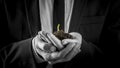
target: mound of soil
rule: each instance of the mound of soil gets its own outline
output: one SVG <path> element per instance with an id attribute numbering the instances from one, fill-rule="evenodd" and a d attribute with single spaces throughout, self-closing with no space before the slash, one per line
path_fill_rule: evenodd
<path id="1" fill-rule="evenodd" d="M 57 31 L 53 33 L 57 38 L 61 40 L 66 39 L 72 39 L 72 36 L 70 34 L 66 33 L 65 34 L 63 30 L 58 30 L 60 31 Z"/>

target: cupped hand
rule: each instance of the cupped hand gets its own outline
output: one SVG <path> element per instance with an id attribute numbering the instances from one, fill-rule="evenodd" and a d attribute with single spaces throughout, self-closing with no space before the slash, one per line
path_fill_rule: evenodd
<path id="1" fill-rule="evenodd" d="M 49 60 L 49 57 L 51 53 L 52 52 L 56 51 L 56 47 L 54 46 L 53 46 L 52 42 L 48 39 L 46 35 L 47 35 L 47 33 L 43 31 L 41 31 L 38 33 L 39 34 L 35 36 L 32 41 L 33 49 L 37 56 L 38 56 L 38 54 L 43 57 L 45 61 Z"/>
<path id="2" fill-rule="evenodd" d="M 51 53 L 49 57 L 49 63 L 56 64 L 57 63 L 70 61 L 73 57 L 77 55 L 81 50 L 80 50 L 82 42 L 82 37 L 79 33 L 74 32 L 70 33 L 69 34 L 73 36 L 73 39 L 66 39 L 62 40 L 62 46 L 63 44 L 62 50 L 59 50 L 61 51 Z M 52 34 L 48 34 L 49 37 L 47 38 L 53 38 L 51 40 L 55 43 L 56 43 L 56 47 L 58 47 L 60 46 L 57 46 L 58 42 L 56 41 L 56 37 Z"/>

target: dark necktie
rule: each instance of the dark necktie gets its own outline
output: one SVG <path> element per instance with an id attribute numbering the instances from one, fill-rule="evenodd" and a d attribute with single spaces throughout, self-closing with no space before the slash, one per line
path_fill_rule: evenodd
<path id="1" fill-rule="evenodd" d="M 56 31 L 57 31 L 57 25 L 60 24 L 60 29 L 64 30 L 64 0 L 54 0 L 54 4 L 53 13 L 53 32 Z"/>

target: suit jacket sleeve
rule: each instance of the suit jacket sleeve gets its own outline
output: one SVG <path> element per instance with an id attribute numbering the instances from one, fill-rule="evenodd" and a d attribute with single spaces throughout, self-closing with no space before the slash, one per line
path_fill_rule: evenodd
<path id="1" fill-rule="evenodd" d="M 105 53 L 106 55 L 107 64 L 108 62 L 110 66 L 112 65 L 117 66 L 113 64 L 117 64 L 114 62 L 118 62 L 116 61 L 119 57 L 118 56 L 119 51 L 117 50 L 119 50 L 120 40 L 120 0 L 111 0 L 111 3 L 107 14 L 106 17 L 105 23 L 103 27 L 104 30 L 102 32 L 100 42 L 101 42 L 100 46 L 101 44 L 101 47 Z"/>
<path id="2" fill-rule="evenodd" d="M 41 63 L 45 61 L 41 58 L 36 56 L 35 55 L 35 54 L 32 48 L 32 43 L 31 45 L 32 38 L 25 40 L 11 44 L 12 45 L 9 45 L 1 50 L 0 53 L 0 68 L 5 68 L 12 67 L 13 68 L 17 66 L 18 68 L 18 66 L 22 68 L 25 66 L 27 66 L 27 65 L 27 64 L 31 64 L 32 65 L 28 65 L 29 66 L 35 66 L 35 63 L 39 63 L 39 67 Z"/>

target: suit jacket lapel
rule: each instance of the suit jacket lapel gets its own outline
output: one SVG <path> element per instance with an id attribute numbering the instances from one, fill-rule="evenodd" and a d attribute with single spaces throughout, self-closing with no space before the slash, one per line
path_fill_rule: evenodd
<path id="1" fill-rule="evenodd" d="M 32 37 L 33 36 L 35 36 L 38 32 L 39 31 L 41 30 L 41 26 L 39 18 L 39 12 L 38 8 L 39 10 L 38 5 L 38 0 L 28 1 L 30 0 L 25 0 L 26 2 L 26 9 L 25 7 L 26 11 L 26 15 L 28 15 L 28 19 L 27 17 L 28 21 L 28 24 L 31 30 Z"/>
<path id="2" fill-rule="evenodd" d="M 83 0 L 74 0 L 73 13 L 72 14 L 71 21 L 69 29 L 69 32 L 74 32 L 72 31 L 76 32 L 75 31 L 77 32 L 79 29 L 81 21 L 80 23 L 81 14 L 84 6 L 85 1 Z"/>

